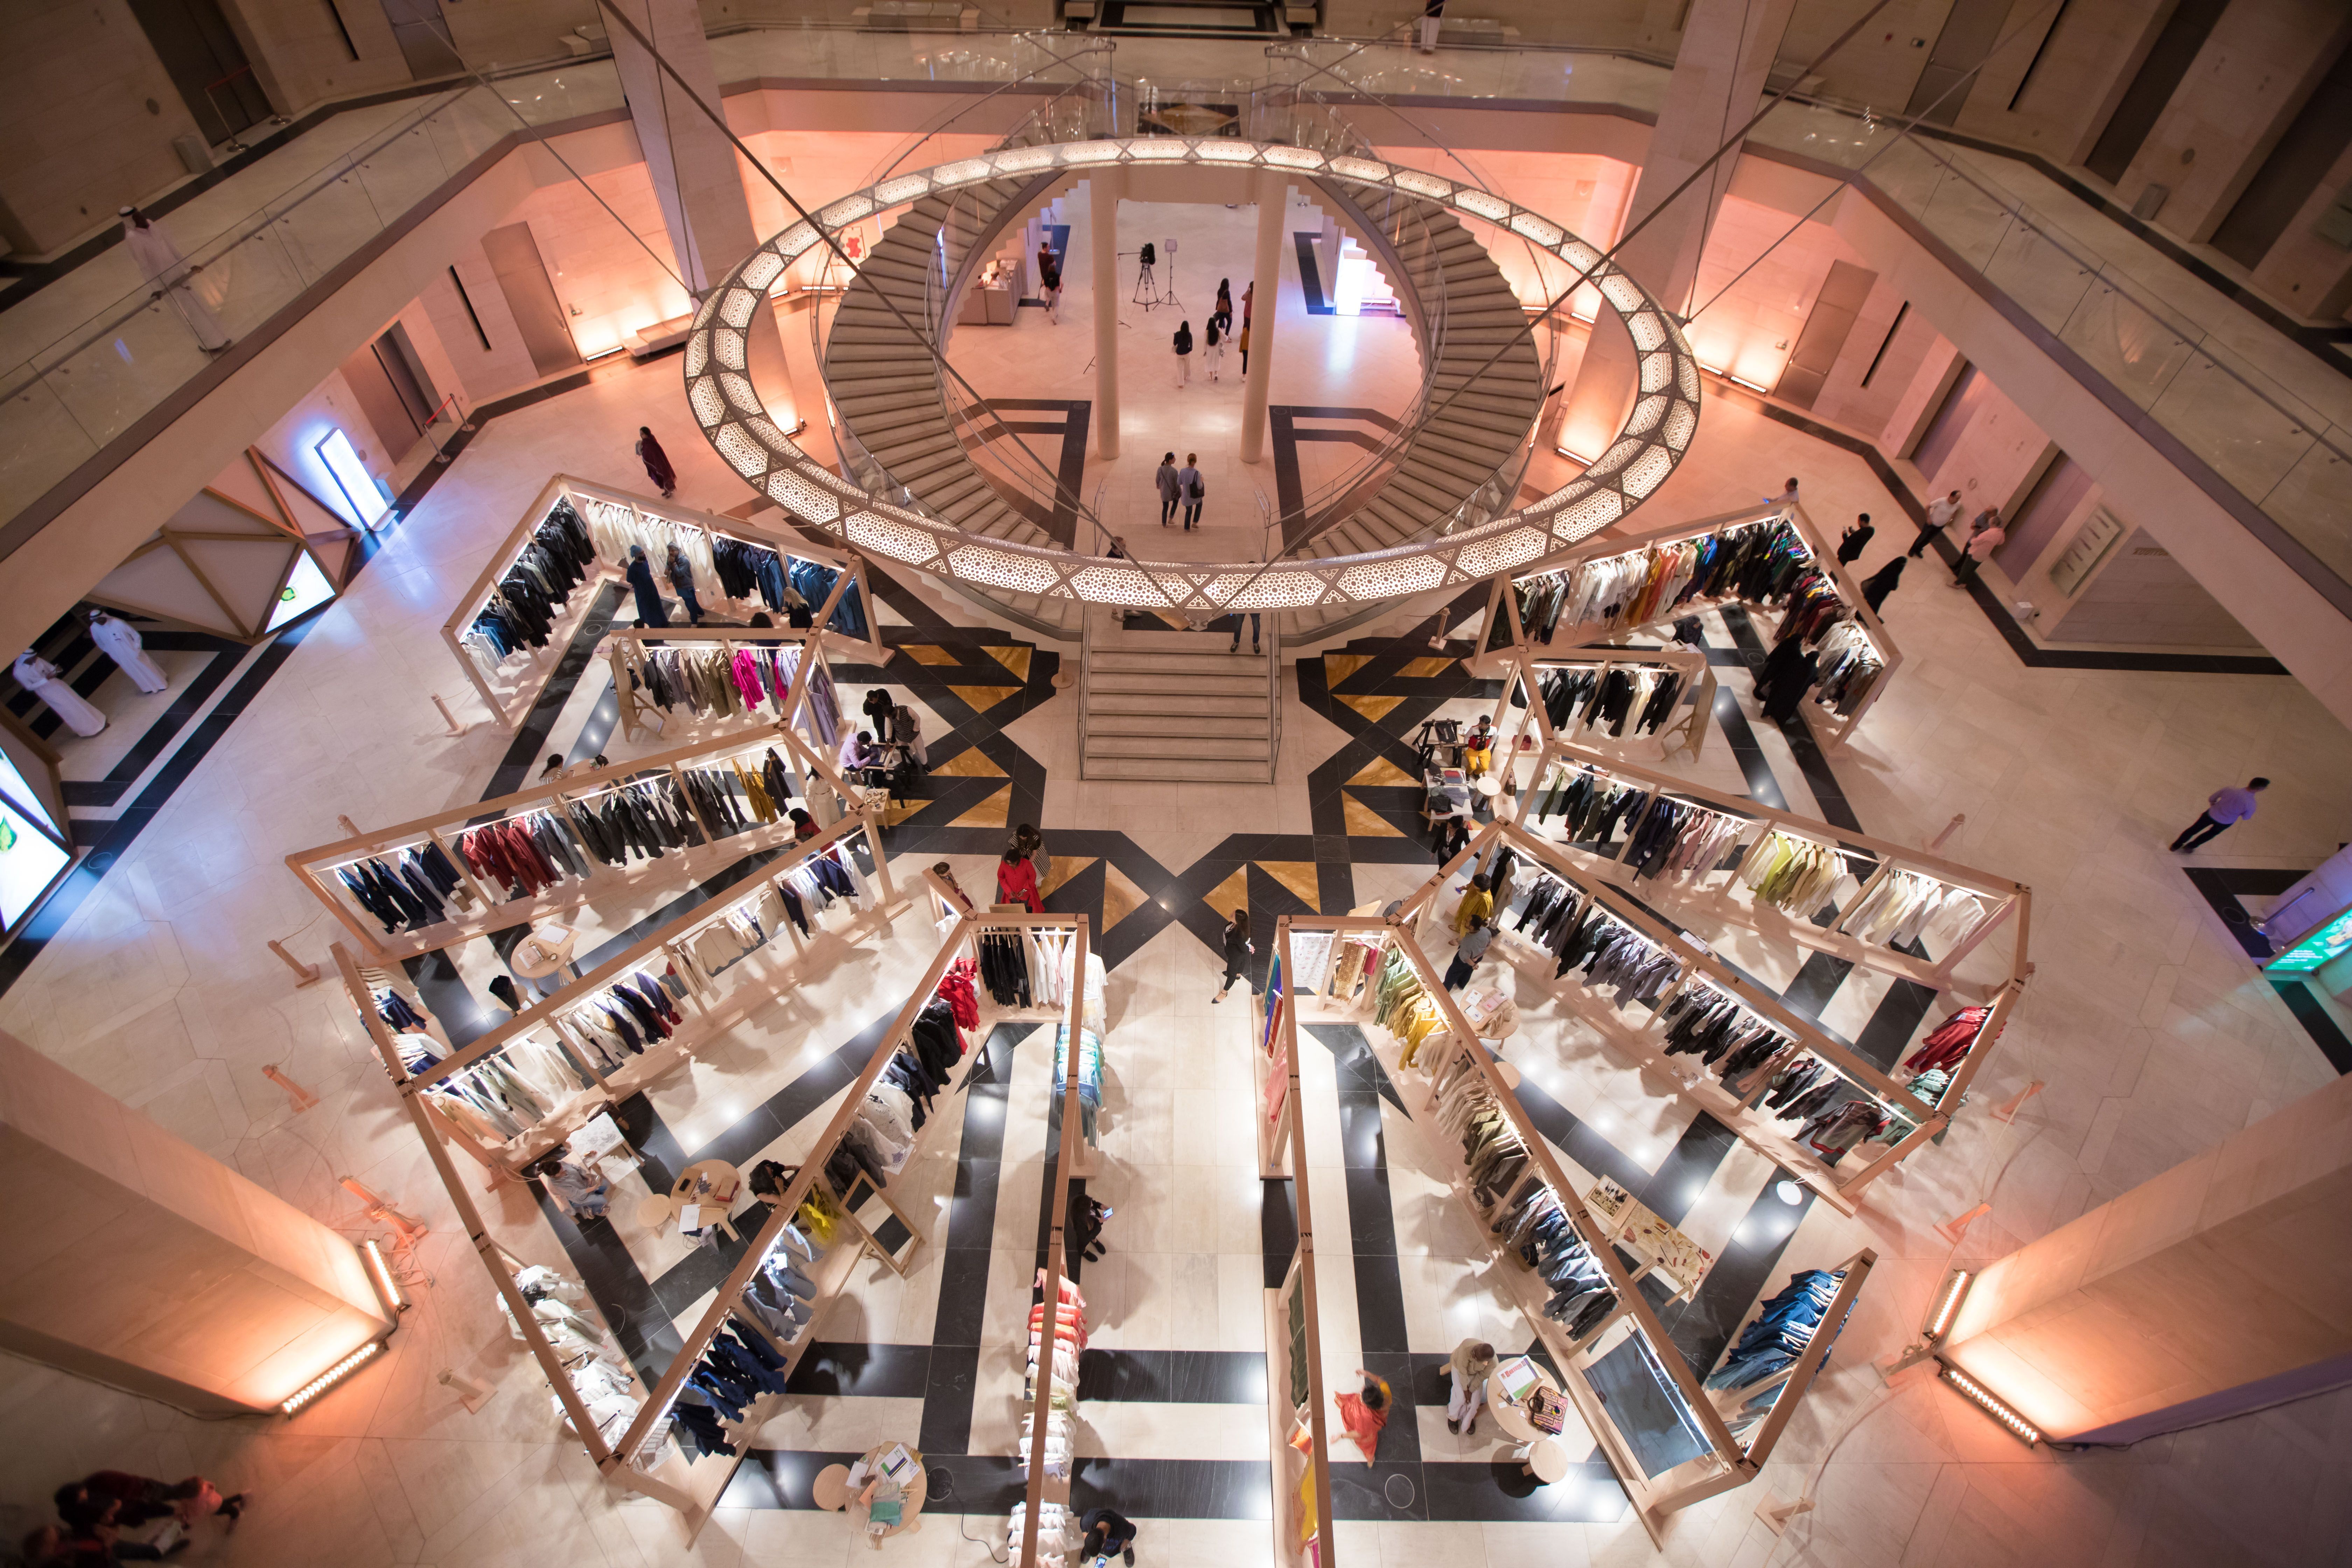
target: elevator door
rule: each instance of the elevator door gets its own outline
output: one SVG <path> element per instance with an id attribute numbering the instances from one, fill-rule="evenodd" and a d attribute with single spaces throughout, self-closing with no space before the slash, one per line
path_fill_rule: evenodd
<path id="1" fill-rule="evenodd" d="M 269 117 L 273 111 L 251 69 L 247 56 L 215 0 L 129 0 L 133 14 L 209 145 L 217 145 Z"/>

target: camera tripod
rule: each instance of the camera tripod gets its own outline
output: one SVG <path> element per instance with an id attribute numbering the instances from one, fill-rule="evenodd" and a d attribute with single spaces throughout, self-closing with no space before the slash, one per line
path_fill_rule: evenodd
<path id="1" fill-rule="evenodd" d="M 1159 288 L 1156 276 L 1157 251 L 1153 243 L 1146 242 L 1139 252 L 1139 265 L 1138 281 L 1130 301 L 1139 305 L 1147 311 L 1158 306 L 1177 306 L 1181 303 L 1174 286 L 1174 258 L 1178 242 L 1171 238 L 1165 242 L 1169 255 L 1167 289 L 1163 291 Z"/>

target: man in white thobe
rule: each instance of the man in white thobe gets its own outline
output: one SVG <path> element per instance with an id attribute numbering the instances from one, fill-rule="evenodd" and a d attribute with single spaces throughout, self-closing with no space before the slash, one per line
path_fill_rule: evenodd
<path id="1" fill-rule="evenodd" d="M 189 283 L 194 271 L 168 236 L 133 206 L 121 207 L 125 247 L 151 286 L 169 296 L 205 352 L 218 352 L 230 346 L 231 340 L 212 310 Z"/>
<path id="2" fill-rule="evenodd" d="M 92 639 L 133 681 L 141 691 L 152 694 L 168 689 L 168 677 L 152 658 L 144 653 L 142 638 L 133 627 L 99 609 L 91 609 L 89 617 Z"/>
<path id="3" fill-rule="evenodd" d="M 17 682 L 48 706 L 78 734 L 87 738 L 100 733 L 108 724 L 105 716 L 79 694 L 61 677 L 57 667 L 28 649 L 17 657 L 11 670 Z"/>

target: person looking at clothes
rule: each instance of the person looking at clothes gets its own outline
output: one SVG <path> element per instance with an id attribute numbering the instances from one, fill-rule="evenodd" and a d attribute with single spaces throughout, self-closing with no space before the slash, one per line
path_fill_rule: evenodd
<path id="1" fill-rule="evenodd" d="M 564 1157 L 570 1152 L 567 1143 L 542 1159 L 533 1169 L 548 1189 L 581 1221 L 605 1219 L 608 1205 L 610 1184 L 601 1173 Z"/>
<path id="2" fill-rule="evenodd" d="M 877 687 L 867 692 L 863 701 L 862 710 L 869 721 L 873 733 L 879 741 L 887 742 L 892 739 L 891 721 L 895 704 L 887 688 Z"/>
<path id="3" fill-rule="evenodd" d="M 690 625 L 699 626 L 703 620 L 703 612 L 699 604 L 691 566 L 681 547 L 675 542 L 667 547 L 665 574 L 687 612 Z"/>
<path id="4" fill-rule="evenodd" d="M 794 826 L 794 837 L 796 842 L 803 842 L 816 837 L 822 830 L 805 808 L 794 807 L 790 809 L 789 816 Z"/>
<path id="5" fill-rule="evenodd" d="M 1081 1519 L 1082 1536 L 1080 1561 L 1087 1568 L 1115 1553 L 1120 1554 L 1124 1563 L 1131 1567 L 1135 1561 L 1134 1543 L 1138 1536 L 1136 1525 L 1109 1508 L 1096 1508 L 1086 1512 Z"/>
<path id="6" fill-rule="evenodd" d="M 999 903 L 1019 903 L 1033 913 L 1044 913 L 1035 868 L 1029 858 L 1016 847 L 1008 846 L 1001 860 L 997 875 Z"/>
<path id="7" fill-rule="evenodd" d="M 1488 877 L 1482 872 L 1474 876 L 1457 908 L 1453 924 L 1457 937 L 1466 934 L 1476 921 L 1492 918 L 1496 907 Z"/>
<path id="8" fill-rule="evenodd" d="M 625 575 L 634 594 L 639 625 L 645 627 L 666 626 L 669 624 L 667 610 L 659 592 L 651 564 L 642 545 L 632 544 L 629 548 Z"/>
<path id="9" fill-rule="evenodd" d="M 1462 937 L 1444 981 L 1444 988 L 1450 991 L 1459 990 L 1472 976 L 1491 943 L 1493 932 L 1485 915 L 1475 916 Z"/>

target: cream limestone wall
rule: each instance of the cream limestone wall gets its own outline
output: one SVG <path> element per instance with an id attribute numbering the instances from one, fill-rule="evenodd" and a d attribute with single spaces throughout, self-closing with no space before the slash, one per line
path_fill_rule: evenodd
<path id="1" fill-rule="evenodd" d="M 11 1263 L 0 1283 L 0 1346 L 183 1405 L 219 1411 L 270 1408 L 349 1352 L 392 1329 L 352 1241 L 163 1129 L 14 1037 L 0 1033 L 0 1173 L 13 1197 L 0 1221 Z"/>

